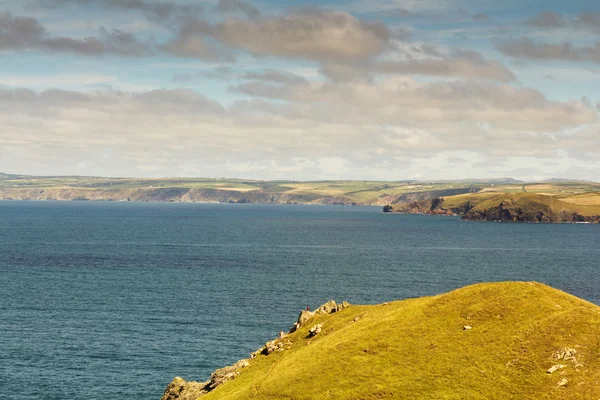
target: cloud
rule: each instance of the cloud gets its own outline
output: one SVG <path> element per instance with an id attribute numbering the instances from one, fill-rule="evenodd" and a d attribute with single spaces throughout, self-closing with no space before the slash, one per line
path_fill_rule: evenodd
<path id="1" fill-rule="evenodd" d="M 384 57 L 373 61 L 357 62 L 351 64 L 327 63 L 320 69 L 323 74 L 335 81 L 370 80 L 374 79 L 374 74 L 397 75 L 417 75 L 488 80 L 503 82 L 510 82 L 516 80 L 514 73 L 505 65 L 497 61 L 487 59 L 477 52 L 459 49 L 445 49 L 429 45 L 420 45 L 412 44 L 404 45 L 394 42 L 396 48 Z"/>
<path id="2" fill-rule="evenodd" d="M 209 23 L 203 20 L 195 19 L 188 21 L 180 26 L 176 38 L 168 42 L 162 47 L 164 51 L 178 57 L 191 58 L 198 58 L 206 61 L 219 62 L 230 62 L 234 60 L 233 54 L 212 37 L 214 27 Z"/>
<path id="3" fill-rule="evenodd" d="M 48 35 L 45 28 L 36 20 L 29 17 L 13 16 L 9 12 L 0 13 L 0 50 L 12 50 L 16 51 L 27 50 L 39 50 L 47 52 L 70 52 L 82 55 L 104 55 L 109 54 L 138 57 L 153 54 L 152 46 L 148 43 L 143 43 L 136 39 L 134 35 L 120 30 L 107 30 L 101 27 L 98 36 L 86 37 L 82 39 L 75 39 L 67 37 L 53 36 Z"/>
<path id="4" fill-rule="evenodd" d="M 373 68 L 376 72 L 383 73 L 414 74 L 435 76 L 458 77 L 474 78 L 504 82 L 514 81 L 516 78 L 513 72 L 503 64 L 494 60 L 488 60 L 479 53 L 472 51 L 468 51 L 457 49 L 451 49 L 445 53 L 429 46 L 423 46 L 419 49 L 413 45 L 413 50 L 418 49 L 422 54 L 420 58 L 409 57 L 405 60 L 399 61 L 378 62 L 374 64 Z"/>
<path id="5" fill-rule="evenodd" d="M 261 81 L 270 83 L 293 84 L 308 84 L 308 82 L 305 78 L 292 73 L 285 71 L 269 70 L 265 70 L 260 72 L 247 72 L 242 75 L 242 79 L 251 80 Z"/>
<path id="6" fill-rule="evenodd" d="M 600 63 L 600 42 L 595 43 L 593 46 L 582 47 L 578 47 L 568 42 L 560 44 L 542 44 L 534 42 L 531 39 L 525 38 L 508 41 L 498 44 L 497 48 L 506 55 L 514 58 L 536 60 L 558 60 L 574 62 L 581 62 Z"/>
<path id="7" fill-rule="evenodd" d="M 572 62 L 600 63 L 600 41 L 590 45 L 577 45 L 568 41 L 560 43 L 541 43 L 524 36 L 524 38 L 501 41 L 495 46 L 504 54 L 514 58 L 526 60 L 556 60 Z M 550 11 L 545 11 L 530 18 L 526 21 L 527 25 L 548 31 L 565 30 L 580 32 L 586 32 L 596 35 L 600 34 L 600 13 L 596 12 L 583 13 L 575 16 L 565 15 Z"/>
<path id="8" fill-rule="evenodd" d="M 381 23 L 365 23 L 349 14 L 341 12 L 316 10 L 300 10 L 287 15 L 260 19 L 256 21 L 229 18 L 215 26 L 199 20 L 189 21 L 181 27 L 176 38 L 165 47 L 174 54 L 207 58 L 207 43 L 210 37 L 230 48 L 242 50 L 257 56 L 276 56 L 290 58 L 298 58 L 319 61 L 350 61 L 373 57 L 381 53 L 389 44 L 390 34 L 387 26 Z"/>
<path id="9" fill-rule="evenodd" d="M 140 92 L 105 90 L 85 92 L 57 90 L 35 91 L 19 88 L 0 87 L 0 124 L 5 128 L 0 131 L 0 167 L 22 168 L 28 172 L 34 166 L 58 173 L 76 170 L 82 161 L 88 174 L 147 174 L 149 170 L 138 171 L 138 166 L 155 166 L 155 175 L 187 175 L 301 179 L 330 177 L 331 169 L 339 167 L 339 178 L 385 179 L 392 175 L 409 179 L 419 174 L 449 176 L 444 168 L 452 157 L 462 157 L 467 165 L 493 157 L 553 158 L 557 149 L 565 149 L 576 160 L 579 148 L 585 148 L 587 153 L 600 152 L 597 136 L 597 112 L 583 101 L 559 102 L 551 101 L 535 90 L 502 85 L 467 82 L 422 83 L 408 78 L 393 78 L 373 83 L 317 83 L 270 82 L 280 80 L 278 74 L 265 74 L 239 87 L 254 98 L 225 107 L 206 96 L 191 90 L 160 90 Z M 465 173 L 457 170 L 450 174 L 456 178 Z M 429 162 L 426 170 L 419 162 Z"/>
<path id="10" fill-rule="evenodd" d="M 559 14 L 554 12 L 544 12 L 528 19 L 527 23 L 532 26 L 543 28 L 561 28 L 565 26 L 566 22 L 563 17 Z"/>
<path id="11" fill-rule="evenodd" d="M 580 31 L 588 31 L 593 33 L 600 34 L 600 12 L 587 12 L 574 16 L 564 15 L 551 11 L 546 11 L 532 17 L 527 20 L 528 25 L 544 29 L 568 29 Z"/>
<path id="12" fill-rule="evenodd" d="M 235 13 L 240 12 L 244 14 L 249 18 L 254 19 L 259 18 L 261 15 L 260 11 L 249 3 L 241 0 L 220 0 L 217 6 L 217 10 L 224 13 Z"/>
<path id="13" fill-rule="evenodd" d="M 115 9 L 139 11 L 143 12 L 148 19 L 157 22 L 165 22 L 174 18 L 181 17 L 188 18 L 202 14 L 203 10 L 200 5 L 192 4 L 182 4 L 175 2 L 164 1 L 156 2 L 141 0 L 38 0 L 41 5 L 47 7 L 57 7 L 70 5 L 81 6 L 93 5 L 110 9 Z"/>
<path id="14" fill-rule="evenodd" d="M 181 72 L 173 74 L 173 82 L 189 82 L 194 80 L 198 78 L 207 78 L 221 80 L 225 80 L 235 78 L 236 74 L 234 69 L 228 66 L 220 66 L 213 68 L 200 71 L 190 72 Z"/>
<path id="15" fill-rule="evenodd" d="M 470 123 L 485 124 L 504 131 L 553 131 L 594 122 L 598 118 L 594 108 L 580 101 L 565 103 L 548 100 L 541 92 L 532 89 L 470 81 L 421 83 L 409 78 L 390 78 L 374 83 L 361 82 L 345 83 L 331 83 L 304 85 L 285 85 L 275 86 L 258 82 L 251 82 L 236 86 L 236 90 L 251 96 L 287 102 L 292 108 L 286 111 L 316 121 L 329 120 L 333 114 L 340 116 L 349 124 L 407 125 L 433 131 L 448 132 L 452 127 Z M 469 140 L 460 142 L 460 146 L 470 146 Z"/>

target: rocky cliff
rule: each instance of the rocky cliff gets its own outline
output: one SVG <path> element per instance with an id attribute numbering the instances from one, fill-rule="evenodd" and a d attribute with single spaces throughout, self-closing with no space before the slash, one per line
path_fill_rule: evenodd
<path id="1" fill-rule="evenodd" d="M 588 207 L 577 207 L 576 205 L 565 203 L 548 196 L 525 194 L 514 194 L 509 196 L 503 196 L 483 202 L 467 212 L 463 217 L 464 220 L 487 221 L 517 222 L 540 223 L 600 223 L 600 215 L 594 215 L 592 209 Z"/>
<path id="2" fill-rule="evenodd" d="M 48 189 L 39 189 L 12 188 L 8 189 L 0 189 L 0 200 L 48 200 L 71 201 L 107 201 L 130 202 L 178 202 L 201 203 L 245 203 L 268 204 L 320 204 L 343 205 L 357 205 L 350 199 L 343 196 L 324 196 L 303 194 L 299 195 L 268 192 L 263 190 L 241 191 L 234 190 L 183 188 L 154 188 L 132 189 L 86 189 L 70 188 L 58 189 L 54 188 Z"/>
<path id="3" fill-rule="evenodd" d="M 387 205 L 382 210 L 387 213 L 427 214 L 434 215 L 451 215 L 462 216 L 462 220 L 481 221 L 520 222 L 539 223 L 600 223 L 600 211 L 598 207 L 582 206 L 561 201 L 551 196 L 525 193 L 504 194 L 492 194 L 460 196 L 445 198 L 437 198 L 412 202 L 407 202 Z"/>
<path id="4" fill-rule="evenodd" d="M 248 359 L 243 359 L 230 366 L 219 369 L 212 373 L 210 379 L 204 382 L 198 382 L 194 381 L 188 382 L 177 376 L 167 387 L 161 400 L 194 400 L 213 391 L 221 385 L 238 377 L 244 372 L 244 368 L 249 367 L 251 362 L 259 356 L 268 356 L 273 353 L 280 353 L 290 350 L 294 344 L 288 337 L 310 322 L 315 316 L 331 314 L 343 310 L 351 305 L 346 302 L 339 304 L 332 300 L 313 311 L 305 310 L 301 311 L 296 322 L 292 326 L 288 333 L 280 332 L 277 339 L 267 342 L 264 346 L 252 353 Z M 323 324 L 315 324 L 309 331 L 308 337 L 312 338 L 321 333 Z"/>
<path id="5" fill-rule="evenodd" d="M 433 198 L 433 199 L 410 202 L 396 204 L 384 206 L 383 212 L 388 213 L 399 213 L 412 214 L 435 215 L 443 215 L 454 216 L 463 215 L 469 211 L 472 207 L 471 202 L 466 202 L 458 206 L 448 207 L 444 206 L 445 198 Z"/>

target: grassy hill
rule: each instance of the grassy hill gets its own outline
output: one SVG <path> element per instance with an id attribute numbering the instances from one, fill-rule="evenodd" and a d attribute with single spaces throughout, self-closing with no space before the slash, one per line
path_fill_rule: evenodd
<path id="1" fill-rule="evenodd" d="M 537 192 L 530 192 L 524 185 L 521 191 L 501 191 L 485 189 L 476 193 L 472 193 L 444 196 L 412 202 L 406 201 L 390 205 L 383 209 L 387 212 L 456 215 L 463 215 L 463 219 L 470 220 L 504 221 L 515 222 L 587 222 L 596 223 L 600 222 L 600 194 L 596 191 L 583 192 L 562 190 L 551 192 L 551 185 L 530 185 Z"/>
<path id="2" fill-rule="evenodd" d="M 514 194 L 502 194 L 482 199 L 465 215 L 464 219 L 481 220 L 500 220 L 520 222 L 600 222 L 600 203 L 596 204 L 582 204 L 575 202 L 577 199 L 582 200 L 582 196 L 565 197 L 528 193 L 518 193 Z M 600 200 L 600 195 L 592 198 Z M 586 201 L 591 198 L 586 197 Z"/>
<path id="3" fill-rule="evenodd" d="M 273 343 L 286 343 L 283 350 L 242 362 L 229 371 L 235 379 L 227 381 L 200 398 L 225 400 L 246 399 L 424 399 L 599 399 L 600 393 L 600 307 L 539 283 L 507 282 L 474 285 L 441 295 L 370 306 L 351 306 L 335 313 L 315 316 L 296 331 Z M 197 399 L 204 384 L 187 383 L 177 377 L 165 394 L 164 400 Z M 309 339 L 309 328 L 322 323 L 322 331 Z"/>
<path id="4" fill-rule="evenodd" d="M 272 181 L 232 179 L 188 178 L 116 178 L 73 176 L 33 176 L 13 175 L 0 173 L 0 200 L 74 200 L 164 202 L 214 202 L 237 203 L 275 203 L 373 205 L 380 206 L 431 199 L 435 197 L 443 197 L 447 200 L 462 193 L 480 193 L 487 196 L 496 193 L 542 192 L 549 195 L 574 196 L 600 192 L 600 184 L 581 182 L 555 182 L 539 184 L 529 184 L 508 178 L 484 180 L 442 181 L 311 181 L 304 182 L 286 180 Z M 576 201 L 594 201 L 594 198 L 582 198 Z"/>

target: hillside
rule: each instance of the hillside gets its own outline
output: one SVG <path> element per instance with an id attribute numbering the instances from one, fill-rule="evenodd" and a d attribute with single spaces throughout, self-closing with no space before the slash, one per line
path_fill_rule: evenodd
<path id="1" fill-rule="evenodd" d="M 555 195 L 577 195 L 600 192 L 600 183 L 570 182 L 546 184 L 528 184 L 509 178 L 482 180 L 444 181 L 291 181 L 287 180 L 271 181 L 232 179 L 183 178 L 116 178 L 73 176 L 54 177 L 50 176 L 28 176 L 0 173 L 0 200 L 30 200 L 156 202 L 239 203 L 276 204 L 322 204 L 383 206 L 428 201 L 435 198 L 460 199 L 462 195 L 472 195 L 477 192 L 488 196 L 495 193 L 516 193 L 533 190 Z"/>
<path id="2" fill-rule="evenodd" d="M 504 221 L 517 222 L 581 222 L 600 223 L 600 205 L 583 205 L 572 202 L 572 197 L 564 198 L 528 193 L 520 193 L 508 195 L 503 194 L 482 200 L 465 214 L 463 219 L 470 220 Z"/>
<path id="3" fill-rule="evenodd" d="M 509 193 L 484 190 L 477 193 L 470 193 L 439 197 L 411 202 L 407 201 L 389 205 L 384 208 L 384 212 L 398 213 L 451 215 L 460 215 L 466 220 L 521 222 L 552 222 L 556 223 L 565 222 L 577 222 L 600 223 L 600 193 L 596 192 L 548 193 L 534 193 L 527 191 Z M 539 187 L 543 185 L 532 185 Z"/>
<path id="4" fill-rule="evenodd" d="M 313 316 L 302 324 L 298 330 L 268 344 L 251 359 L 243 360 L 231 367 L 217 371 L 209 381 L 204 383 L 186 382 L 177 377 L 167 388 L 163 400 L 216 399 L 231 400 L 240 399 L 378 399 L 383 398 L 414 399 L 600 399 L 600 307 L 539 283 L 506 282 L 478 284 L 441 295 L 368 306 L 350 306 L 329 314 L 325 311 L 337 309 L 327 304 L 322 314 Z M 312 337 L 309 332 L 319 325 L 321 331 Z"/>
<path id="5" fill-rule="evenodd" d="M 485 187 L 485 183 L 455 182 L 373 181 L 270 181 L 230 179 L 178 178 L 149 179 L 143 178 L 115 178 L 68 176 L 63 177 L 10 175 L 0 173 L 0 200 L 122 201 L 143 202 L 190 202 L 284 204 L 328 204 L 351 205 L 376 205 L 380 206 L 398 201 L 401 196 L 430 198 L 432 191 L 444 195 L 464 193 Z"/>

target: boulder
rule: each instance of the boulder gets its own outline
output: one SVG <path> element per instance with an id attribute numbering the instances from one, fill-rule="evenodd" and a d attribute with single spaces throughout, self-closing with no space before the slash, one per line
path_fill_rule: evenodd
<path id="1" fill-rule="evenodd" d="M 309 333 L 308 337 L 311 338 L 315 336 L 321 332 L 322 330 L 322 324 L 318 324 L 309 329 Z"/>
<path id="2" fill-rule="evenodd" d="M 312 318 L 315 314 L 316 313 L 306 310 L 302 310 L 299 315 L 297 322 L 301 327 L 306 321 L 307 321 Z"/>
<path id="3" fill-rule="evenodd" d="M 195 400 L 199 397 L 208 392 L 205 388 L 208 382 L 199 383 L 194 381 L 188 382 L 177 376 L 167 387 L 161 400 Z"/>
<path id="4" fill-rule="evenodd" d="M 326 303 L 322 305 L 316 310 L 316 314 L 330 314 L 337 311 L 337 305 L 335 301 L 331 300 Z"/>
<path id="5" fill-rule="evenodd" d="M 554 358 L 558 360 L 563 360 L 567 361 L 572 360 L 576 360 L 575 354 L 576 355 L 577 354 L 577 350 L 572 348 L 565 347 L 560 349 L 554 353 Z"/>
<path id="6" fill-rule="evenodd" d="M 562 380 L 558 382 L 557 387 L 566 387 L 568 384 L 568 380 L 565 378 L 562 379 Z"/>
<path id="7" fill-rule="evenodd" d="M 551 374 L 555 372 L 560 369 L 565 368 L 566 366 L 562 364 L 557 364 L 548 369 L 547 373 L 550 374 Z"/>

